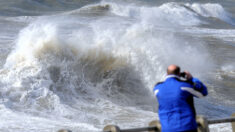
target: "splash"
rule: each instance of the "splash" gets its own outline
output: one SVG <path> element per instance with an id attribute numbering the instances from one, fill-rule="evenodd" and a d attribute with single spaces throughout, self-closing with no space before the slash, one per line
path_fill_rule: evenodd
<path id="1" fill-rule="evenodd" d="M 198 4 L 196 3 L 191 5 L 187 4 L 186 5 L 188 6 L 193 10 L 199 14 L 200 15 L 204 17 L 210 17 L 219 19 L 233 25 L 235 24 L 231 18 L 231 14 L 224 9 L 220 4 L 213 4 L 209 3 L 205 4 Z"/>
<path id="2" fill-rule="evenodd" d="M 206 71 L 211 68 L 210 57 L 202 41 L 186 35 L 178 30 L 190 26 L 199 24 L 201 22 L 196 13 L 188 10 L 184 7 L 174 3 L 169 3 L 156 7 L 140 7 L 133 5 L 124 5 L 113 3 L 101 3 L 101 4 L 85 7 L 80 10 L 60 14 L 53 16 L 46 16 L 38 18 L 20 32 L 16 41 L 16 45 L 9 55 L 3 68 L 0 72 L 1 96 L 3 107 L 8 110 L 35 116 L 43 117 L 54 120 L 58 117 L 61 122 L 65 120 L 71 120 L 80 123 L 90 124 L 94 124 L 94 130 L 109 122 L 115 122 L 116 119 L 132 120 L 134 125 L 139 124 L 143 118 L 135 119 L 136 116 L 150 119 L 155 118 L 155 114 L 150 111 L 156 110 L 152 89 L 155 83 L 164 79 L 166 66 L 172 63 L 180 65 L 184 65 L 182 69 L 189 69 L 194 75 L 203 76 Z M 87 12 L 97 10 L 107 13 L 109 15 L 95 16 L 84 16 L 84 11 Z M 189 16 L 191 21 L 185 21 L 184 15 Z M 74 124 L 79 128 L 84 125 Z M 174 10 L 178 12 L 176 15 L 173 14 Z M 169 15 L 173 17 L 171 22 Z M 130 113 L 134 113 L 132 118 Z"/>

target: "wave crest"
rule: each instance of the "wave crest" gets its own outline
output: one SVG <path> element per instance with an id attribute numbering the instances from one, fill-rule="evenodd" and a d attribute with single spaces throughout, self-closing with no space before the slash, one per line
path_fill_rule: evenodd
<path id="1" fill-rule="evenodd" d="M 41 111 L 56 111 L 60 113 L 60 110 L 65 106 L 61 104 L 76 104 L 80 105 L 87 102 L 93 101 L 98 98 L 109 100 L 120 105 L 132 105 L 141 104 L 145 105 L 147 99 L 143 99 L 150 93 L 145 87 L 138 73 L 129 62 L 127 57 L 114 55 L 110 52 L 104 51 L 98 47 L 81 48 L 79 45 L 72 45 L 60 40 L 58 34 L 56 25 L 43 25 L 39 26 L 31 25 L 20 32 L 16 47 L 8 57 L 4 69 L 1 70 L 1 77 L 6 79 L 0 82 L 5 85 L 1 93 L 3 98 L 6 102 L 7 106 L 19 110 L 24 110 L 27 106 L 27 110 L 40 112 Z"/>

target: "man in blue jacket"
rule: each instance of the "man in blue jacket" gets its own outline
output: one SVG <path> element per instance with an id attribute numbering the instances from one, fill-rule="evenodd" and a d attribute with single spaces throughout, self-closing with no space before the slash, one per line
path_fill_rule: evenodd
<path id="1" fill-rule="evenodd" d="M 166 80 L 155 85 L 154 90 L 154 92 L 158 100 L 159 104 L 159 111 L 158 109 L 160 121 L 162 128 L 162 132 L 197 132 L 196 113 L 195 111 L 193 97 L 198 97 L 198 98 L 206 96 L 208 94 L 206 86 L 199 80 L 198 79 L 193 77 L 190 73 L 186 71 L 182 73 L 180 73 L 180 67 L 176 65 L 170 65 L 167 69 L 167 75 Z M 184 79 L 186 80 L 181 80 L 180 77 L 186 78 Z"/>

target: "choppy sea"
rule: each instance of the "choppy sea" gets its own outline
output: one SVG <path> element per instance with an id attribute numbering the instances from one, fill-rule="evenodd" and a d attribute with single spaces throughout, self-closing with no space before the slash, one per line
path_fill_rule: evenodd
<path id="1" fill-rule="evenodd" d="M 182 70 L 188 70 L 207 85 L 209 94 L 205 99 L 195 99 L 197 113 L 211 119 L 215 119 L 228 117 L 235 112 L 235 0 L 163 0 L 159 1 L 155 0 L 47 0 L 0 0 L 0 131 L 5 132 L 55 132 L 59 129 L 64 128 L 77 132 L 97 132 L 102 130 L 106 124 L 116 124 L 122 128 L 145 127 L 150 121 L 158 119 L 157 108 L 157 102 L 152 91 L 154 85 L 166 77 L 166 67 L 170 64 L 180 65 Z M 211 132 L 231 132 L 231 124 L 219 124 L 210 126 Z"/>

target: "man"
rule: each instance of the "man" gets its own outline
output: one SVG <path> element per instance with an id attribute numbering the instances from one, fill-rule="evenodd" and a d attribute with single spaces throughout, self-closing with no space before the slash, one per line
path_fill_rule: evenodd
<path id="1" fill-rule="evenodd" d="M 167 69 L 167 75 L 166 80 L 155 85 L 154 90 L 154 92 L 158 100 L 159 104 L 159 113 L 160 121 L 162 128 L 162 132 L 197 132 L 196 113 L 195 111 L 193 97 L 199 97 L 199 98 L 207 95 L 208 94 L 206 86 L 200 81 L 196 78 L 193 78 L 191 74 L 190 73 L 186 71 L 182 73 L 180 73 L 180 67 L 176 65 L 170 65 Z M 186 80 L 181 80 L 180 77 L 184 77 L 185 79 Z"/>

